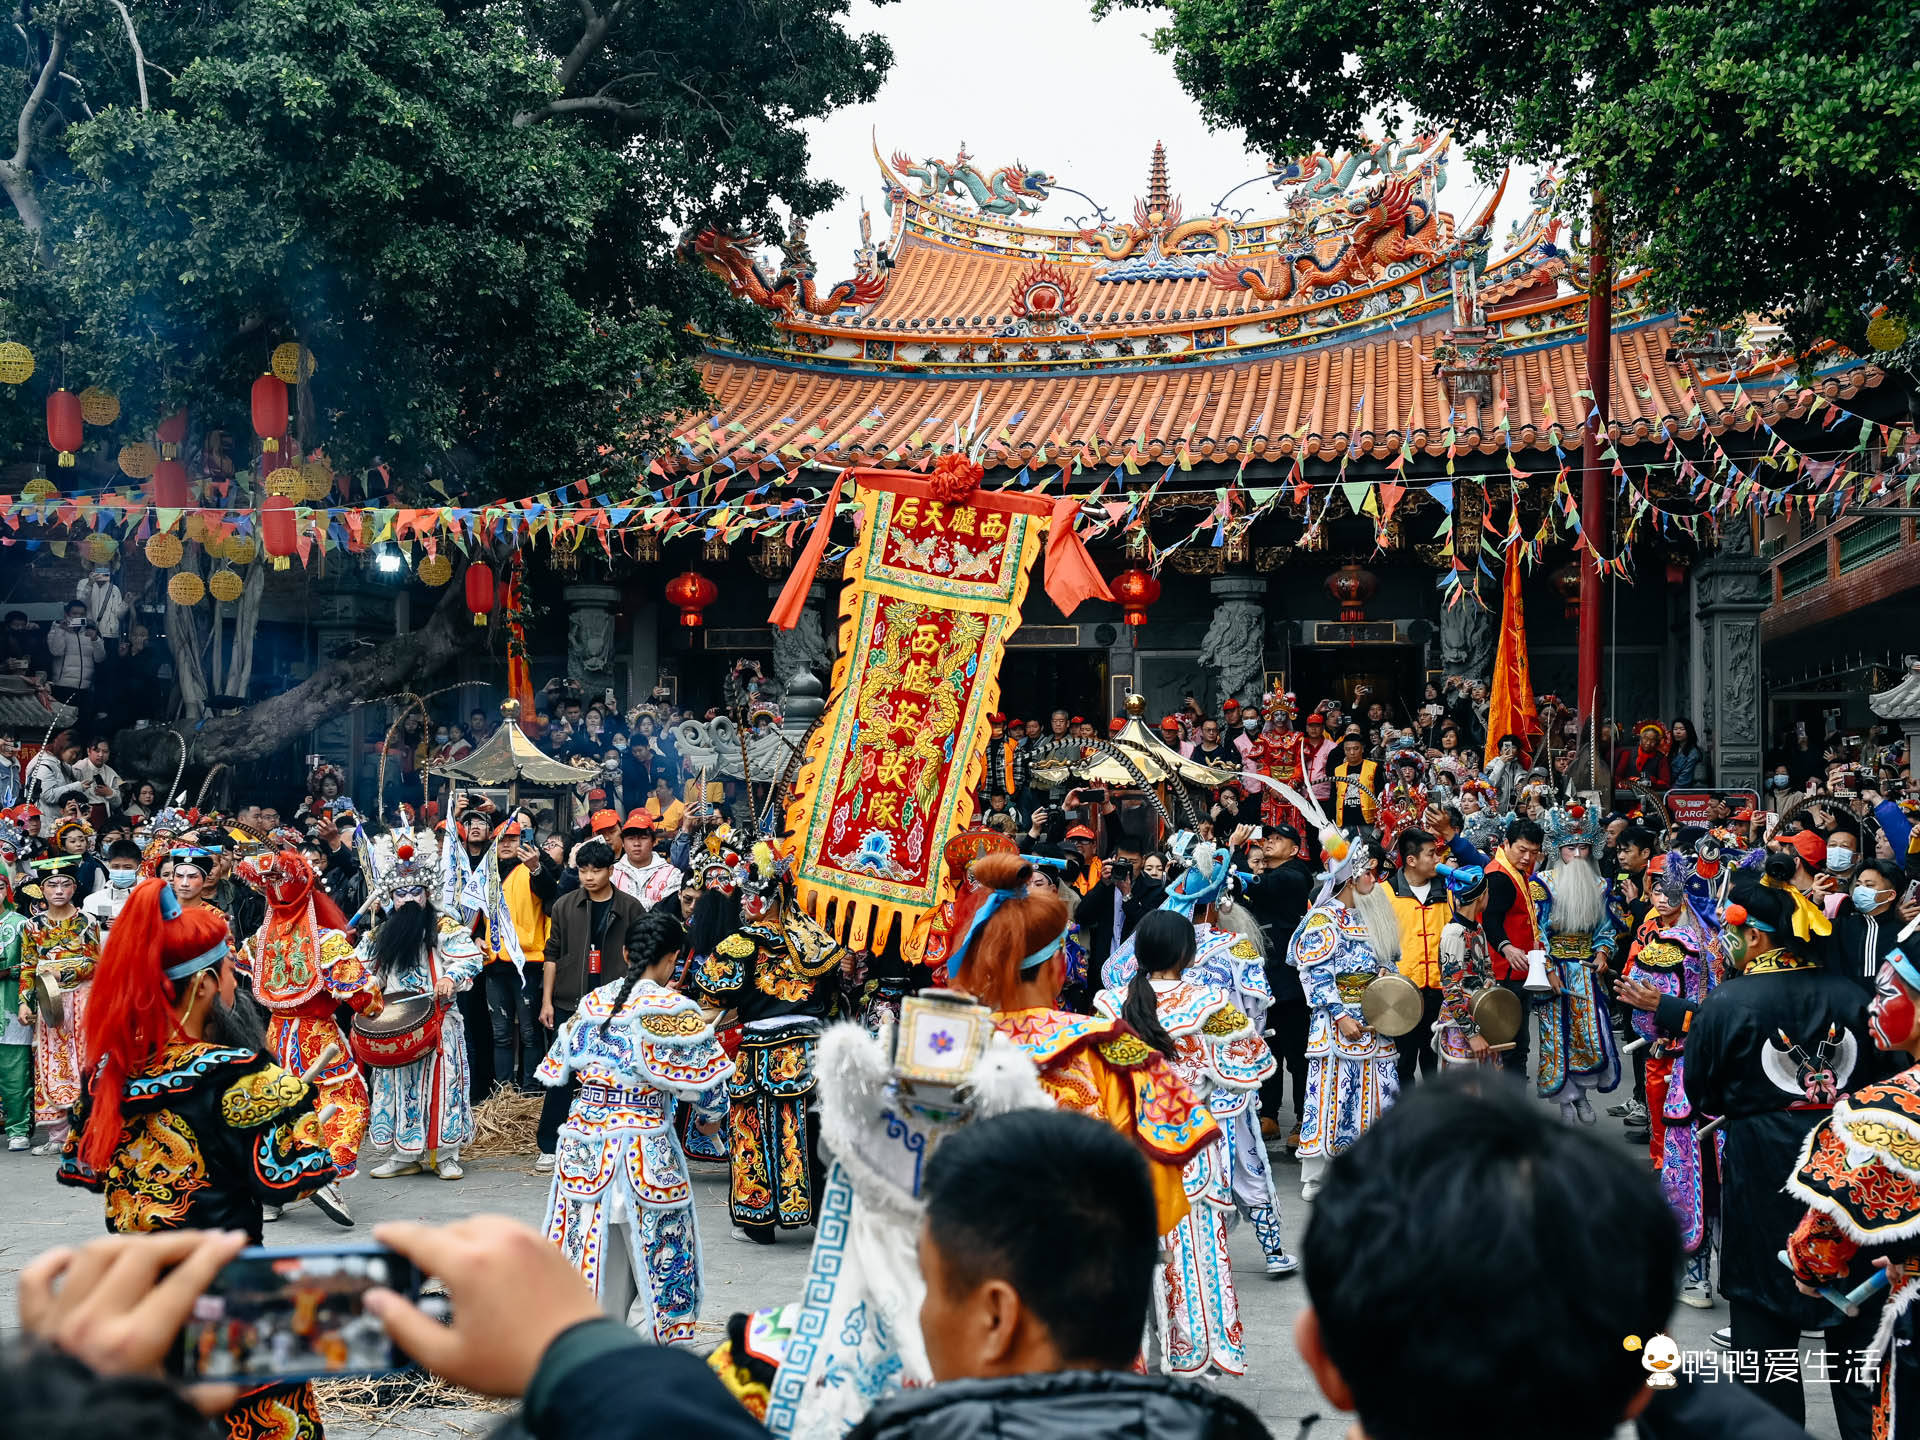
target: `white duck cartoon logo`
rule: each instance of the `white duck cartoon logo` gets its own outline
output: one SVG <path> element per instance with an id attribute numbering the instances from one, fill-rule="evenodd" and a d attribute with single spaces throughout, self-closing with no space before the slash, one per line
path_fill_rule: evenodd
<path id="1" fill-rule="evenodd" d="M 1637 1336 L 1627 1336 L 1623 1345 L 1627 1350 L 1642 1349 L 1642 1366 L 1648 1373 L 1648 1385 L 1655 1389 L 1668 1389 L 1677 1387 L 1677 1375 L 1681 1361 L 1681 1353 L 1675 1341 L 1665 1333 L 1657 1333 L 1646 1340 L 1643 1346 Z"/>

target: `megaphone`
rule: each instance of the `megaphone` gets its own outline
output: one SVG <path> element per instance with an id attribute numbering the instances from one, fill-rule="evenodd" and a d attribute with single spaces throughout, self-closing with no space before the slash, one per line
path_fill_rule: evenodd
<path id="1" fill-rule="evenodd" d="M 1527 952 L 1528 971 L 1522 988 L 1529 992 L 1542 993 L 1551 991 L 1552 987 L 1547 970 L 1547 956 L 1544 950 L 1537 949 Z"/>

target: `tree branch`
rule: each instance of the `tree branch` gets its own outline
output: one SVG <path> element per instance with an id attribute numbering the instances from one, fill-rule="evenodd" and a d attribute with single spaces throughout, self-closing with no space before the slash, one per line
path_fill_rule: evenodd
<path id="1" fill-rule="evenodd" d="M 627 112 L 638 108 L 630 103 L 609 97 L 596 96 L 564 98 L 548 102 L 537 110 L 516 114 L 514 122 L 516 128 L 521 128 L 538 120 L 564 114 L 591 111 L 616 114 Z"/>
<path id="2" fill-rule="evenodd" d="M 578 0 L 584 23 L 581 36 L 562 62 L 559 73 L 559 87 L 563 93 L 575 80 L 588 61 L 604 44 L 609 33 L 626 8 L 628 0 L 618 0 L 604 13 L 597 11 L 590 0 Z M 614 110 L 612 103 L 594 105 L 563 99 L 547 103 L 538 109 L 518 112 L 512 121 L 514 128 L 523 128 L 551 115 L 586 109 Z"/>
<path id="3" fill-rule="evenodd" d="M 13 170 L 23 175 L 31 158 L 34 119 L 39 108 L 44 101 L 59 70 L 66 43 L 64 27 L 56 26 L 48 56 L 19 115 L 16 132 L 17 140 L 16 151 L 10 163 Z"/>
<path id="4" fill-rule="evenodd" d="M 135 60 L 137 81 L 140 98 L 140 108 L 144 112 L 150 108 L 145 69 L 145 58 L 130 12 L 122 0 L 110 0 L 123 19 Z"/>

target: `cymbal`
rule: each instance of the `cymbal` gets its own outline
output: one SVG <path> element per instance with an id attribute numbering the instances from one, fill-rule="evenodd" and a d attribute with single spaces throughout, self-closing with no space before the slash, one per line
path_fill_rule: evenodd
<path id="1" fill-rule="evenodd" d="M 1491 1045 L 1502 1045 L 1514 1040 L 1520 1032 L 1524 1021 L 1524 1007 L 1519 998 L 1497 984 L 1485 986 L 1471 1002 L 1471 1013 L 1482 1037 Z"/>
<path id="2" fill-rule="evenodd" d="M 1361 1008 L 1369 1026 L 1382 1036 L 1397 1037 L 1415 1030 L 1423 1013 L 1422 997 L 1417 987 L 1398 973 L 1381 974 L 1370 982 L 1361 996 Z"/>

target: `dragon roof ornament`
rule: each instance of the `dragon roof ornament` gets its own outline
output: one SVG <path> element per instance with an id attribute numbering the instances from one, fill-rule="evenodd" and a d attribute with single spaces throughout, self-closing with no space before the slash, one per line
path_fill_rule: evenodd
<path id="1" fill-rule="evenodd" d="M 974 163 L 963 142 L 953 160 L 945 161 L 931 157 L 917 162 L 904 152 L 895 152 L 891 163 L 896 172 L 920 181 L 922 197 L 969 200 L 983 214 L 1002 216 L 1030 215 L 1037 212 L 1050 193 L 1054 177 L 1019 162 L 987 172 Z"/>

